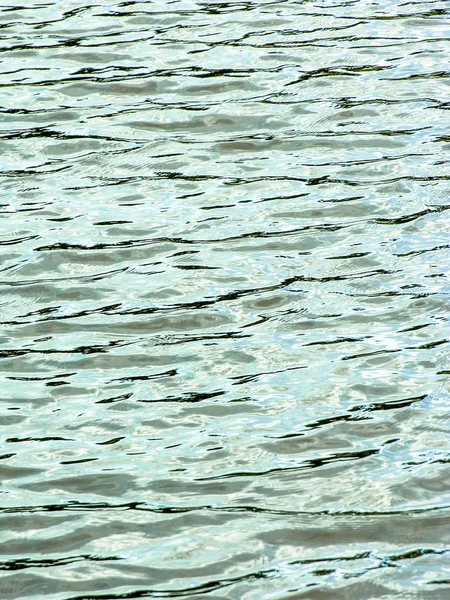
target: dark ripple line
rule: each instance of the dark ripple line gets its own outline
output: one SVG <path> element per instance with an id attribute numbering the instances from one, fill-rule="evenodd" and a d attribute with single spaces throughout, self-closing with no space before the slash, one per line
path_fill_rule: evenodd
<path id="1" fill-rule="evenodd" d="M 20 558 L 4 561 L 0 561 L 0 571 L 15 571 L 33 568 L 44 568 L 57 567 L 84 561 L 94 562 L 115 561 L 122 560 L 122 558 L 115 556 L 98 556 L 87 554 L 83 555 L 78 555 L 60 558 L 47 558 L 40 559 L 24 558 Z"/>
<path id="2" fill-rule="evenodd" d="M 418 396 L 395 400 L 382 402 L 370 402 L 363 404 L 354 406 L 348 409 L 350 413 L 351 412 L 362 411 L 367 411 L 388 410 L 407 407 L 418 402 L 422 401 L 428 397 L 428 394 L 424 394 Z"/>
<path id="3" fill-rule="evenodd" d="M 0 177 L 4 177 L 8 178 L 13 177 L 28 177 L 34 175 L 44 175 L 58 173 L 72 168 L 72 165 L 65 165 L 51 169 L 45 170 L 42 168 L 52 166 L 56 161 L 49 161 L 49 162 L 33 167 L 29 167 L 25 169 L 13 169 L 5 171 L 0 171 Z M 29 210 L 40 210 L 40 208 L 36 209 L 26 209 Z M 18 211 L 12 211 L 15 212 L 20 212 Z M 44 170 L 37 170 L 42 169 Z"/>
<path id="4" fill-rule="evenodd" d="M 449 339 L 441 339 L 436 341 L 414 346 L 405 346 L 404 348 L 390 349 L 386 349 L 378 350 L 370 352 L 365 352 L 357 354 L 345 356 L 340 359 L 342 360 L 353 360 L 355 359 L 369 357 L 377 355 L 386 354 L 398 353 L 404 350 L 422 350 L 433 349 L 434 347 L 448 343 Z"/>
<path id="5" fill-rule="evenodd" d="M 441 250 L 448 249 L 450 248 L 450 244 L 442 244 L 444 245 L 439 245 L 432 248 L 427 248 L 419 250 L 412 250 L 407 252 L 401 253 L 393 253 L 394 256 L 402 257 L 411 256 L 417 256 L 428 252 L 432 252 Z"/>
<path id="6" fill-rule="evenodd" d="M 429 207 L 417 212 L 390 218 L 385 218 L 379 217 L 371 220 L 374 224 L 382 224 L 393 225 L 407 223 L 428 215 L 430 214 L 444 212 L 450 209 L 450 204 L 442 204 L 444 205 L 433 206 L 429 206 Z"/>
<path id="7" fill-rule="evenodd" d="M 182 589 L 178 589 L 155 590 L 149 589 L 113 594 L 93 594 L 78 596 L 71 596 L 65 600 L 124 600 L 136 598 L 145 598 L 147 597 L 160 598 L 193 596 L 202 593 L 207 593 L 233 585 L 240 582 L 266 578 L 275 574 L 277 569 L 267 569 L 232 578 L 224 578 L 211 581 Z"/>
<path id="8" fill-rule="evenodd" d="M 348 337 L 340 337 L 335 339 L 329 340 L 324 340 L 306 343 L 302 345 L 305 347 L 309 346 L 322 345 L 328 345 L 344 343 L 348 343 L 361 342 L 365 340 L 374 337 L 371 335 L 367 335 L 360 337 L 356 338 Z"/>
<path id="9" fill-rule="evenodd" d="M 223 389 L 210 392 L 185 392 L 177 396 L 167 396 L 163 398 L 149 399 L 141 399 L 137 400 L 135 402 L 152 404 L 161 403 L 194 403 L 201 402 L 205 400 L 225 395 L 226 393 Z M 113 397 L 100 400 L 95 403 L 97 404 L 106 404 L 118 402 L 132 398 L 133 394 L 132 392 Z M 241 400 L 247 400 L 245 398 Z M 233 400 L 236 402 L 239 400 Z"/>
<path id="10" fill-rule="evenodd" d="M 173 514 L 202 511 L 219 512 L 232 512 L 271 514 L 275 516 L 303 516 L 307 517 L 328 516 L 345 518 L 349 516 L 360 517 L 380 517 L 420 515 L 440 511 L 450 511 L 450 505 L 424 507 L 404 509 L 378 510 L 335 510 L 303 511 L 288 509 L 274 509 L 250 505 L 225 506 L 207 505 L 198 505 L 185 507 L 181 506 L 152 506 L 144 501 L 139 501 L 115 504 L 106 502 L 86 502 L 69 500 L 57 504 L 5 507 L 0 507 L 0 513 L 6 514 L 50 512 L 60 512 L 65 511 L 74 512 L 110 510 L 119 510 L 123 511 L 134 510 L 160 514 Z"/>
<path id="11" fill-rule="evenodd" d="M 35 319 L 36 322 L 63 320 L 84 316 L 89 314 L 110 315 L 138 315 L 176 311 L 181 309 L 202 308 L 226 301 L 232 300 L 251 295 L 256 295 L 270 291 L 283 289 L 297 282 L 324 283 L 336 281 L 341 281 L 366 278 L 378 275 L 386 275 L 402 271 L 390 271 L 383 269 L 376 269 L 374 270 L 366 271 L 344 275 L 340 275 L 324 277 L 316 277 L 299 275 L 288 278 L 276 284 L 254 288 L 240 290 L 236 290 L 218 296 L 210 300 L 204 299 L 200 301 L 174 304 L 167 306 L 140 308 L 134 308 L 122 310 L 109 310 L 105 307 L 83 311 L 69 315 L 50 316 L 42 319 Z M 220 334 L 228 337 L 250 337 L 239 331 Z M 403 294 L 396 292 L 385 292 L 387 293 L 376 294 L 371 296 L 396 295 L 406 295 L 411 296 L 411 294 Z M 0 285 L 28 285 L 31 283 L 4 282 L 0 282 Z M 8 325 L 22 325 L 27 323 L 16 321 L 2 322 Z M 370 297 L 370 294 L 361 294 L 358 296 Z M 182 341 L 170 342 L 160 342 L 163 343 L 182 343 Z M 32 283 L 41 283 L 38 281 Z"/>
<path id="12" fill-rule="evenodd" d="M 140 375 L 123 377 L 111 379 L 106 383 L 126 382 L 141 381 L 145 381 L 167 377 L 171 377 L 177 375 L 178 372 L 177 369 L 171 369 L 166 371 L 149 375 Z"/>
<path id="13" fill-rule="evenodd" d="M 98 140 L 112 142 L 120 142 L 131 143 L 133 144 L 146 142 L 149 140 L 139 140 L 135 138 L 123 138 L 97 134 L 92 133 L 88 135 L 78 134 L 70 134 L 50 129 L 55 124 L 50 124 L 46 126 L 31 127 L 26 129 L 14 130 L 10 130 L 5 133 L 0 134 L 0 139 L 7 140 L 38 138 L 49 138 L 67 141 L 80 140 Z M 139 149 L 142 146 L 134 146 L 128 149 L 123 149 L 123 151 Z"/>
<path id="14" fill-rule="evenodd" d="M 20 238 L 16 238 L 11 240 L 0 240 L 0 246 L 5 246 L 21 244 L 21 243 L 35 239 L 37 239 L 41 236 L 37 235 L 28 235 L 30 236 L 25 236 Z"/>
<path id="15" fill-rule="evenodd" d="M 383 185 L 400 181 L 414 181 L 425 182 L 450 180 L 450 175 L 426 176 L 402 175 L 385 179 L 355 180 L 333 177 L 326 175 L 319 177 L 297 177 L 285 175 L 271 175 L 248 177 L 244 178 L 221 175 L 189 175 L 175 171 L 157 171 L 151 175 L 138 175 L 119 177 L 89 176 L 88 179 L 96 179 L 97 183 L 93 185 L 71 186 L 63 189 L 69 191 L 86 190 L 101 187 L 116 186 L 131 183 L 136 183 L 144 181 L 177 180 L 192 182 L 207 181 L 221 182 L 224 186 L 247 185 L 260 182 L 277 181 L 286 182 L 290 181 L 303 183 L 309 186 L 315 186 L 325 184 L 340 184 L 351 187 L 361 187 L 373 185 Z M 311 134 L 307 132 L 303 135 L 309 137 L 328 138 L 330 134 L 336 137 L 350 135 L 354 135 L 354 133 L 328 131 Z M 374 132 L 373 135 L 391 136 L 396 135 L 413 135 L 417 130 L 412 129 L 408 130 L 400 130 L 393 133 L 389 130 Z M 14 173 L 25 175 L 29 174 L 29 170 L 0 172 L 6 177 Z M 194 143 L 191 138 L 179 142 L 192 145 Z M 370 137 L 372 132 L 356 132 L 357 135 L 361 134 Z M 40 175 L 46 172 L 35 171 Z M 63 168 L 72 168 L 68 166 Z"/>
<path id="16" fill-rule="evenodd" d="M 401 352 L 403 350 L 400 348 L 398 349 L 385 349 L 362 353 L 346 356 L 341 357 L 341 360 L 345 361 L 350 360 L 358 359 L 359 358 L 364 358 L 379 355 L 389 354 Z"/>
<path id="17" fill-rule="evenodd" d="M 339 19 L 357 20 L 361 20 L 365 22 L 372 21 L 406 20 L 412 17 L 416 18 L 420 17 L 443 16 L 448 14 L 448 9 L 443 9 L 433 8 L 427 11 L 386 15 L 377 15 L 370 14 L 362 16 L 356 15 L 345 15 L 339 14 Z M 333 13 L 328 13 L 324 12 L 318 13 L 309 12 L 307 16 L 315 16 L 323 18 L 324 16 L 335 17 L 337 16 Z"/>
<path id="18" fill-rule="evenodd" d="M 209 181 L 221 182 L 224 186 L 247 185 L 259 182 L 276 181 L 296 181 L 301 182 L 308 186 L 317 186 L 325 184 L 338 184 L 343 186 L 363 188 L 373 186 L 383 186 L 389 183 L 396 183 L 400 181 L 422 182 L 420 183 L 450 181 L 450 175 L 423 176 L 405 175 L 383 179 L 379 177 L 375 179 L 365 179 L 361 180 L 353 179 L 332 177 L 328 175 L 317 177 L 306 178 L 285 176 L 269 176 L 249 178 L 230 178 L 225 176 L 211 175 L 188 175 L 177 172 L 157 172 L 152 175 L 129 176 L 118 178 L 106 178 L 98 176 L 88 176 L 87 179 L 91 180 L 96 179 L 98 183 L 92 185 L 72 186 L 63 189 L 67 191 L 74 191 L 94 189 L 105 187 L 119 186 L 130 183 L 136 183 L 144 181 L 173 180 L 181 180 L 190 182 Z M 0 176 L 10 177 L 14 174 L 21 176 L 27 176 L 31 173 L 27 170 L 18 172 L 14 171 L 0 172 Z M 72 164 L 50 171 L 33 171 L 34 174 L 46 174 L 72 168 Z M 182 143 L 193 144 L 191 139 Z"/>
<path id="19" fill-rule="evenodd" d="M 36 349 L 24 348 L 0 350 L 0 359 L 11 358 L 32 354 L 40 354 L 44 355 L 51 354 L 75 354 L 80 353 L 86 355 L 98 353 L 107 353 L 111 348 L 131 345 L 137 343 L 136 341 L 115 340 L 106 344 L 92 345 L 86 345 L 64 350 L 58 349 Z"/>
<path id="20" fill-rule="evenodd" d="M 269 232 L 263 231 L 256 231 L 233 236 L 228 236 L 223 238 L 203 239 L 196 239 L 192 240 L 185 238 L 171 237 L 144 238 L 111 243 L 98 243 L 90 245 L 74 244 L 63 242 L 58 242 L 50 245 L 35 247 L 34 251 L 39 252 L 65 250 L 76 250 L 87 251 L 106 250 L 127 247 L 137 247 L 156 244 L 167 243 L 196 245 L 209 244 L 207 243 L 215 244 L 232 241 L 238 241 L 250 238 L 261 238 L 284 237 L 300 233 L 311 230 L 328 231 L 337 231 L 368 221 L 364 219 L 347 223 L 325 223 L 317 225 L 309 225 L 289 230 Z M 113 273 L 123 271 L 130 267 L 123 268 L 105 273 Z M 91 277 L 93 276 L 79 276 L 69 278 Z M 65 279 L 70 279 L 68 278 L 51 279 L 50 281 Z"/>
<path id="21" fill-rule="evenodd" d="M 400 81 L 420 79 L 449 78 L 450 76 L 450 71 L 434 71 L 436 72 L 424 73 L 414 73 L 407 76 L 386 78 L 379 78 L 391 81 Z"/>
<path id="22" fill-rule="evenodd" d="M 311 79 L 332 76 L 334 77 L 339 76 L 358 76 L 360 73 L 389 70 L 393 68 L 392 66 L 388 65 L 383 66 L 375 65 L 363 65 L 355 67 L 344 65 L 343 66 L 333 67 L 327 67 L 306 72 L 295 80 L 286 84 L 286 87 L 292 85 Z"/>
<path id="23" fill-rule="evenodd" d="M 72 314 L 68 316 L 69 318 L 86 316 L 94 314 L 101 313 L 109 312 L 113 310 L 118 309 L 121 305 L 121 303 L 115 303 L 117 304 L 112 304 L 93 309 L 86 309 Z M 30 317 L 33 317 L 56 313 L 61 306 L 54 306 L 52 307 L 48 307 L 17 316 L 16 319 L 26 319 Z M 46 319 L 33 319 L 33 322 L 39 322 Z M 19 321 L 14 321 L 6 324 L 17 324 Z M 61 319 L 62 318 L 66 317 L 67 315 L 60 315 Z"/>
<path id="24" fill-rule="evenodd" d="M 276 473 L 294 472 L 307 469 L 318 468 L 336 462 L 344 462 L 362 459 L 379 454 L 380 448 L 374 448 L 358 451 L 337 453 L 323 458 L 309 459 L 296 466 L 290 467 L 277 467 L 261 471 L 249 471 L 231 472 L 226 474 L 195 478 L 194 481 L 214 481 L 233 478 L 244 477 L 255 477 L 269 475 Z"/>
<path id="25" fill-rule="evenodd" d="M 107 41 L 96 44 L 85 44 L 79 43 L 90 39 L 84 37 L 68 39 L 64 39 L 59 43 L 48 44 L 38 43 L 35 44 L 31 43 L 17 44 L 9 46 L 0 46 L 0 53 L 16 52 L 26 50 L 47 50 L 76 47 L 81 48 L 94 48 L 106 46 L 112 46 L 116 45 L 143 42 L 154 39 L 153 35 L 131 40 L 123 40 Z M 117 35 L 119 34 L 113 33 L 111 34 L 103 34 L 104 37 Z M 42 39 L 42 33 L 36 35 L 38 41 Z M 21 85 L 33 85 L 32 81 Z M 1 84 L 0 87 L 8 86 L 12 84 Z M 50 80 L 47 85 L 52 83 Z M 154 44 L 158 46 L 163 44 Z"/>
<path id="26" fill-rule="evenodd" d="M 97 273 L 90 275 L 85 275 L 49 278 L 35 279 L 12 281 L 0 281 L 0 286 L 4 285 L 13 287 L 20 286 L 39 285 L 43 283 L 56 283 L 62 281 L 81 280 L 96 281 L 112 275 L 127 271 L 129 267 L 125 267 Z"/>
<path id="27" fill-rule="evenodd" d="M 293 276 L 273 285 L 256 288 L 237 290 L 224 294 L 222 294 L 210 300 L 204 299 L 200 301 L 187 303 L 180 303 L 165 307 L 151 307 L 139 309 L 135 308 L 114 312 L 115 315 L 135 315 L 148 314 L 182 309 L 201 308 L 226 301 L 238 299 L 238 298 L 286 288 L 294 283 L 300 282 L 323 283 L 335 281 L 341 281 L 371 277 L 378 275 L 392 274 L 400 271 L 390 271 L 383 269 L 376 269 L 374 270 L 326 277 L 298 276 Z"/>
<path id="28" fill-rule="evenodd" d="M 368 164 L 383 163 L 385 162 L 401 160 L 405 158 L 416 157 L 424 158 L 428 156 L 432 156 L 432 153 L 407 153 L 399 155 L 393 156 L 384 155 L 379 158 L 374 158 L 355 160 L 348 160 L 324 162 L 320 163 L 315 162 L 309 163 L 302 163 L 303 165 L 316 167 L 335 166 L 356 166 Z M 335 136 L 335 134 L 340 135 L 346 135 L 339 132 L 330 131 L 325 133 Z M 412 134 L 420 129 L 416 129 L 414 130 L 406 130 Z M 346 133 L 353 133 L 362 134 L 362 132 L 357 132 L 353 131 Z M 367 132 L 371 134 L 375 132 Z M 323 132 L 317 132 L 322 134 Z M 382 135 L 385 135 L 383 131 Z"/>
<path id="29" fill-rule="evenodd" d="M 288 367 L 288 368 L 271 371 L 254 373 L 252 374 L 236 376 L 232 376 L 229 378 L 235 382 L 231 385 L 239 385 L 248 383 L 256 380 L 260 377 L 266 375 L 271 375 L 280 373 L 284 373 L 290 371 L 304 369 L 308 367 L 308 365 L 299 365 L 301 366 Z"/>
<path id="30" fill-rule="evenodd" d="M 354 421 L 368 420 L 372 418 L 367 414 L 369 413 L 382 410 L 385 411 L 405 408 L 422 401 L 428 397 L 428 393 L 418 396 L 386 401 L 369 402 L 362 404 L 353 406 L 347 409 L 349 413 L 359 413 L 355 415 L 346 414 L 326 417 L 304 425 L 305 429 L 299 432 L 290 433 L 277 436 L 266 436 L 275 440 L 303 437 L 308 429 L 314 429 L 338 422 L 345 421 L 347 422 Z M 398 440 L 394 439 L 389 441 L 391 443 Z"/>
<path id="31" fill-rule="evenodd" d="M 20 438 L 16 437 L 8 438 L 4 441 L 7 443 L 17 443 L 33 441 L 39 442 L 58 441 L 75 441 L 71 438 L 66 438 L 58 436 L 47 436 L 42 438 L 36 437 L 28 437 Z"/>

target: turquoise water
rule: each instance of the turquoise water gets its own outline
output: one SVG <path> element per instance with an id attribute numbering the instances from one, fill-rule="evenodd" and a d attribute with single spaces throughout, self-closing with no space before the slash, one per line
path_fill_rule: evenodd
<path id="1" fill-rule="evenodd" d="M 61 0 L 10 1 L 0 7 L 0 286 L 1 447 L 0 452 L 0 600 L 106 600 L 138 598 L 365 600 L 443 600 L 450 597 L 449 293 L 450 205 L 450 2 L 346 1 L 160 2 Z"/>

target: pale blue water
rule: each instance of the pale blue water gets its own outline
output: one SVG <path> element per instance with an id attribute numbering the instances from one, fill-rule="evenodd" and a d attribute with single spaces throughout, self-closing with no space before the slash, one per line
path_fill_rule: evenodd
<path id="1" fill-rule="evenodd" d="M 450 3 L 377 1 L 181 2 L 14 0 L 0 7 L 0 270 L 0 381 L 2 446 L 0 452 L 0 600 L 105 600 L 139 598 L 365 600 L 444 600 L 450 597 L 449 345 L 450 243 Z"/>

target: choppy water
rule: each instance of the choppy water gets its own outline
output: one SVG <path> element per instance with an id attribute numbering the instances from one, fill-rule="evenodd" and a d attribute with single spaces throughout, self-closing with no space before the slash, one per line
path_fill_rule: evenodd
<path id="1" fill-rule="evenodd" d="M 312 599 L 445 599 L 450 597 L 449 257 L 450 239 L 450 3 L 444 2 L 345 1 L 161 2 L 61 0 L 12 0 L 0 10 L 1 346 L 2 449 L 0 457 L 1 599 L 69 600 L 182 597 L 209 600 Z"/>

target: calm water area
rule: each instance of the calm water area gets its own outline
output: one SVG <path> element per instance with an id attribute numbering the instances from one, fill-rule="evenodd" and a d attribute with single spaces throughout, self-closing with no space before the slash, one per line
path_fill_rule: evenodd
<path id="1" fill-rule="evenodd" d="M 162 0 L 5 0 L 0 7 L 0 600 L 112 600 L 142 598 L 191 598 L 197 600 L 446 600 L 450 599 L 450 2 L 435 0 Z"/>

